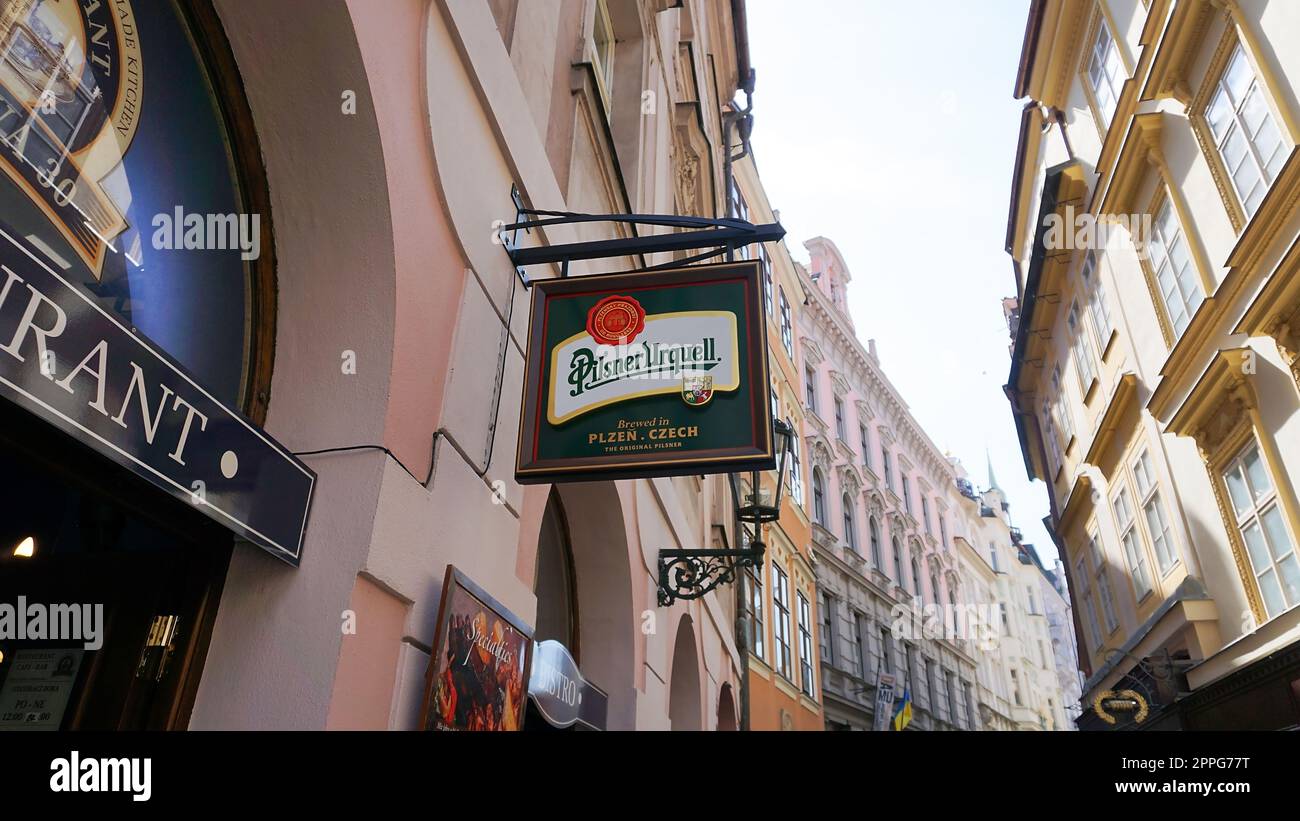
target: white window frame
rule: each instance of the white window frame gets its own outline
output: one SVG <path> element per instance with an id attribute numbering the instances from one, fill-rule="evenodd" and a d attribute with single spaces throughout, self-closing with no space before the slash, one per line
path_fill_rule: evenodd
<path id="1" fill-rule="evenodd" d="M 1058 363 L 1053 366 L 1051 378 L 1053 393 L 1053 402 L 1056 413 L 1056 422 L 1059 428 L 1062 441 L 1061 446 L 1063 451 L 1068 449 L 1069 444 L 1075 437 L 1075 429 L 1073 413 L 1070 407 L 1068 393 L 1062 378 L 1061 367 Z"/>
<path id="2" fill-rule="evenodd" d="M 1276 121 L 1265 89 L 1247 56 L 1241 43 L 1237 43 L 1216 83 L 1216 89 L 1204 113 L 1205 122 L 1214 140 L 1219 157 L 1247 218 L 1252 217 L 1275 180 L 1290 152 L 1287 137 Z M 1244 90 L 1234 93 L 1229 77 L 1235 67 L 1240 67 L 1247 73 Z M 1233 137 L 1241 138 L 1245 148 L 1234 164 L 1226 150 Z M 1253 94 L 1256 113 L 1263 113 L 1252 134 L 1245 117 L 1246 110 L 1251 104 Z M 1259 141 L 1266 128 L 1271 131 L 1276 141 L 1266 158 Z M 1248 187 L 1238 178 L 1242 171 L 1251 172 Z M 1220 106 L 1221 120 L 1211 113 Z"/>
<path id="3" fill-rule="evenodd" d="M 1091 343 L 1088 338 L 1088 333 L 1080 320 L 1079 306 L 1077 300 L 1072 302 L 1067 313 L 1067 323 L 1071 336 L 1071 344 L 1081 396 L 1088 395 L 1097 376 L 1096 361 Z"/>
<path id="4" fill-rule="evenodd" d="M 1093 564 L 1095 581 L 1108 635 L 1114 632 L 1118 626 L 1118 622 L 1113 594 L 1109 581 L 1109 575 L 1101 548 L 1099 537 L 1096 532 L 1092 532 L 1088 534 L 1089 540 L 1089 553 Z"/>
<path id="5" fill-rule="evenodd" d="M 854 554 L 858 554 L 859 550 L 856 532 L 856 523 L 853 497 L 846 493 L 841 497 L 843 523 L 846 542 Z"/>
<path id="6" fill-rule="evenodd" d="M 780 312 L 780 332 L 782 344 L 788 356 L 793 359 L 792 317 L 790 305 L 782 287 L 778 289 Z"/>
<path id="7" fill-rule="evenodd" d="M 1143 512 L 1143 519 L 1147 529 L 1148 540 L 1152 547 L 1157 561 L 1156 565 L 1162 577 L 1178 564 L 1180 559 L 1167 512 L 1160 497 L 1159 484 L 1148 450 L 1144 448 L 1131 465 L 1134 477 L 1138 502 Z"/>
<path id="8" fill-rule="evenodd" d="M 746 581 L 749 587 L 748 601 L 751 619 L 750 627 L 751 637 L 751 652 L 766 663 L 765 628 L 765 598 L 763 594 L 762 566 L 746 569 Z"/>
<path id="9" fill-rule="evenodd" d="M 796 591 L 799 647 L 800 683 L 801 692 L 812 698 L 816 698 L 816 666 L 813 662 L 813 647 L 811 613 L 811 605 L 806 595 L 801 591 Z"/>
<path id="10" fill-rule="evenodd" d="M 1121 485 L 1112 500 L 1116 524 L 1120 534 L 1120 540 L 1128 566 L 1130 577 L 1133 583 L 1136 600 L 1140 602 L 1153 592 L 1154 585 L 1149 566 L 1145 543 L 1137 519 L 1135 509 L 1126 486 Z"/>
<path id="11" fill-rule="evenodd" d="M 1289 562 L 1300 576 L 1300 557 L 1296 550 L 1296 539 L 1281 505 L 1271 471 L 1257 440 L 1252 438 L 1221 471 L 1238 532 L 1246 549 L 1247 556 L 1266 617 L 1272 619 L 1300 604 L 1300 584 L 1288 595 L 1282 568 Z M 1280 526 L 1281 536 L 1290 541 L 1286 546 L 1274 544 L 1280 534 L 1270 532 L 1265 525 L 1265 516 L 1274 515 Z M 1249 496 L 1244 507 L 1233 490 L 1234 485 L 1229 477 L 1236 470 L 1242 482 L 1240 486 Z M 1271 577 L 1280 598 L 1279 607 L 1270 606 L 1266 590 L 1265 577 Z M 1246 458 L 1253 452 L 1259 468 L 1260 477 L 1252 477 Z M 1269 484 L 1266 489 L 1256 487 L 1256 479 L 1261 477 Z M 1247 535 L 1253 527 L 1259 539 L 1254 541 Z"/>
<path id="12" fill-rule="evenodd" d="M 881 534 L 877 518 L 873 515 L 869 514 L 868 520 L 869 538 L 873 567 L 884 574 L 885 568 L 883 564 L 881 540 Z"/>
<path id="13" fill-rule="evenodd" d="M 1109 129 L 1115 114 L 1124 83 L 1129 77 L 1117 42 L 1111 33 L 1104 14 L 1099 11 L 1098 30 L 1091 44 L 1086 72 L 1093 99 L 1102 121 L 1100 125 L 1104 131 Z"/>
<path id="14" fill-rule="evenodd" d="M 1204 291 L 1180 217 L 1167 193 L 1153 220 L 1148 246 L 1151 269 L 1162 306 L 1175 338 L 1180 338 L 1205 298 Z M 1185 263 L 1180 270 L 1175 268 L 1175 256 L 1169 249 L 1179 249 Z"/>
<path id="15" fill-rule="evenodd" d="M 1080 270 L 1080 275 L 1087 302 L 1087 310 L 1097 343 L 1099 357 L 1104 357 L 1106 350 L 1115 331 L 1114 319 L 1110 311 L 1105 288 L 1101 278 L 1099 261 L 1095 251 L 1090 250 L 1085 254 Z"/>
<path id="16" fill-rule="evenodd" d="M 821 617 L 821 626 L 819 630 L 819 645 L 821 649 L 821 662 L 835 669 L 839 654 L 835 646 L 837 610 L 835 596 L 827 591 L 819 590 L 819 609 Z"/>
<path id="17" fill-rule="evenodd" d="M 818 467 L 814 466 L 812 484 L 813 496 L 812 501 L 814 522 L 825 528 L 827 524 L 826 519 L 826 479 Z"/>
<path id="18" fill-rule="evenodd" d="M 592 52 L 597 84 L 607 110 L 610 108 L 610 103 L 613 93 L 615 54 L 617 40 L 607 6 L 607 0 L 596 0 L 592 32 Z"/>
<path id="19" fill-rule="evenodd" d="M 763 273 L 765 311 L 769 317 L 773 316 L 774 309 L 773 292 L 775 286 L 771 262 L 764 243 L 757 244 L 758 256 Z"/>
<path id="20" fill-rule="evenodd" d="M 802 474 L 798 434 L 790 437 L 790 448 L 791 468 L 789 476 L 790 490 L 794 497 L 797 505 L 802 506 L 803 499 Z"/>
<path id="21" fill-rule="evenodd" d="M 788 680 L 792 681 L 791 611 L 788 577 L 774 559 L 771 566 L 773 578 L 771 586 L 773 607 L 774 669 Z"/>

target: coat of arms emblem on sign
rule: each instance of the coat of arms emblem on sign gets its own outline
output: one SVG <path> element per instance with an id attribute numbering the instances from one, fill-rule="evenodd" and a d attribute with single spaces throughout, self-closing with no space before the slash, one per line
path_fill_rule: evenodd
<path id="1" fill-rule="evenodd" d="M 683 399 L 687 405 L 700 406 L 707 404 L 713 396 L 713 377 L 704 375 L 684 375 L 683 380 Z"/>

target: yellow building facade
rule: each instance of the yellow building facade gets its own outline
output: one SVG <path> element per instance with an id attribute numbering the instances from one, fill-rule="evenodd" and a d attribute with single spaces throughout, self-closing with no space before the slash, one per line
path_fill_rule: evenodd
<path id="1" fill-rule="evenodd" d="M 803 429 L 804 420 L 795 336 L 803 300 L 794 263 L 784 242 L 750 245 L 738 252 L 738 258 L 759 259 L 763 271 L 771 381 L 770 390 L 773 416 L 787 421 L 795 431 L 788 459 L 780 519 L 765 528 L 766 555 L 762 566 L 744 572 L 742 595 L 748 662 L 747 692 L 749 728 L 753 730 L 822 730 L 823 725 L 817 631 L 820 618 L 811 550 L 811 528 L 808 510 L 807 460 L 801 449 L 799 432 Z M 733 215 L 758 225 L 778 221 L 759 178 L 752 154 L 734 164 Z"/>
<path id="2" fill-rule="evenodd" d="M 1036 0 L 1031 5 L 1015 92 L 1024 101 L 1006 239 L 1016 272 L 1017 297 L 1006 304 L 1014 344 L 1008 391 L 1030 476 L 1048 484 L 1051 528 L 1067 572 L 1085 684 L 1080 727 L 1283 728 L 1300 724 L 1300 558 L 1296 551 L 1300 522 L 1295 486 L 1300 477 L 1300 218 L 1296 213 L 1300 116 L 1295 80 L 1300 77 L 1300 5 L 1256 0 L 1175 1 L 1171 0 Z M 1138 709 L 1116 712 L 1107 697 L 1122 690 L 1137 695 Z"/>

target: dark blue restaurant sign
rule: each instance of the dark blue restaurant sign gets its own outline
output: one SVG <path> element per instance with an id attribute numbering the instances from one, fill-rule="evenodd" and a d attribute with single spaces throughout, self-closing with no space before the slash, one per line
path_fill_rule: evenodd
<path id="1" fill-rule="evenodd" d="M 0 395 L 18 404 L 286 562 L 298 565 L 315 479 L 315 473 L 245 417 L 221 403 L 164 352 L 130 330 L 54 270 L 5 227 L 0 227 Z"/>

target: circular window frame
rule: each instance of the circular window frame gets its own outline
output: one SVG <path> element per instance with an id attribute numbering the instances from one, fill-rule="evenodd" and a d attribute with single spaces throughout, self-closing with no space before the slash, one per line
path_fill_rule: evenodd
<path id="1" fill-rule="evenodd" d="M 239 408 L 255 425 L 264 426 L 270 399 L 274 363 L 278 289 L 276 276 L 275 237 L 269 186 L 253 116 L 245 94 L 243 81 L 223 26 L 211 0 L 172 0 L 190 37 L 190 43 L 210 84 L 208 92 L 224 129 L 223 135 L 229 154 L 232 176 L 240 205 L 247 213 L 260 215 L 261 251 L 256 259 L 248 261 L 248 286 L 246 294 L 246 342 Z"/>

